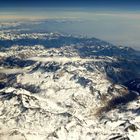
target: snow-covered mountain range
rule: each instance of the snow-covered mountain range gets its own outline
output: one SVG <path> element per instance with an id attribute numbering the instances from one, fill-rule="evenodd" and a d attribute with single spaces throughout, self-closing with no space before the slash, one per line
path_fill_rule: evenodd
<path id="1" fill-rule="evenodd" d="M 120 46 L 116 46 L 104 41 L 94 38 L 81 37 L 69 35 L 65 35 L 58 33 L 31 33 L 8 31 L 1 31 L 0 36 L 0 107 L 0 139 L 3 140 L 58 140 L 125 140 L 138 140 L 140 136 L 140 100 L 139 96 L 140 92 L 140 53 L 132 48 Z"/>

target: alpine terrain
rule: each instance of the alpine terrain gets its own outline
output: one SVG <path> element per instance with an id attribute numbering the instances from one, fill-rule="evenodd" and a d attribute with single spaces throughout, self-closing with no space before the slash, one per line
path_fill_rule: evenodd
<path id="1" fill-rule="evenodd" d="M 67 35 L 59 33 L 39 32 L 12 31 L 7 28 L 0 31 L 0 140 L 139 140 L 140 138 L 140 56 L 140 52 L 128 47 L 122 46 L 116 46 L 104 41 L 98 39 L 79 36 Z"/>

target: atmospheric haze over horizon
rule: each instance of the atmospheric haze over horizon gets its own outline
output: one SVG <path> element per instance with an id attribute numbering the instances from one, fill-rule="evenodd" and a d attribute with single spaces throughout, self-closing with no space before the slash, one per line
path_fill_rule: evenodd
<path id="1" fill-rule="evenodd" d="M 133 48 L 140 50 L 140 42 L 139 38 L 140 34 L 140 11 L 135 11 L 123 10 L 125 11 L 119 10 L 111 10 L 103 9 L 73 8 L 25 8 L 21 7 L 23 8 L 2 8 L 0 11 L 0 22 L 7 21 L 13 21 L 18 20 L 16 21 L 27 20 L 35 20 L 54 19 L 60 20 L 60 22 L 54 23 L 49 24 L 49 22 L 43 22 L 38 25 L 38 27 L 36 24 L 34 28 L 48 30 L 54 32 L 56 31 L 69 34 L 83 35 L 97 38 L 108 41 L 117 45 L 121 45 L 130 46 Z"/>

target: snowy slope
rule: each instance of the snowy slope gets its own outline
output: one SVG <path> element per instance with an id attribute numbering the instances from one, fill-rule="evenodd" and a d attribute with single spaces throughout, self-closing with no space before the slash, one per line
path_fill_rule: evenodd
<path id="1" fill-rule="evenodd" d="M 77 37 L 76 43 L 69 42 L 67 45 L 63 41 L 63 45 L 56 48 L 45 47 L 41 45 L 29 46 L 19 46 L 18 44 L 7 49 L 2 49 L 0 53 L 0 133 L 0 140 L 71 140 L 90 140 L 94 139 L 99 140 L 121 140 L 125 139 L 129 140 L 139 140 L 140 134 L 140 110 L 139 106 L 140 102 L 139 94 L 140 94 L 139 88 L 140 82 L 139 80 L 132 80 L 140 77 L 139 71 L 140 67 L 139 56 L 130 48 L 113 46 L 113 45 L 94 39 L 90 40 Z M 61 35 L 49 34 L 46 40 L 54 38 L 61 38 Z M 70 38 L 68 37 L 63 35 L 63 38 Z"/>

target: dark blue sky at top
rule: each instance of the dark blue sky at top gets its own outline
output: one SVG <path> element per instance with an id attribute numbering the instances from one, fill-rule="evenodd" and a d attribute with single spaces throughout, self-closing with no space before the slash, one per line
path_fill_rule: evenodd
<path id="1" fill-rule="evenodd" d="M 140 7 L 140 0 L 0 0 L 0 7 L 31 7 L 106 7 L 123 8 L 133 8 L 137 7 L 136 8 Z"/>

